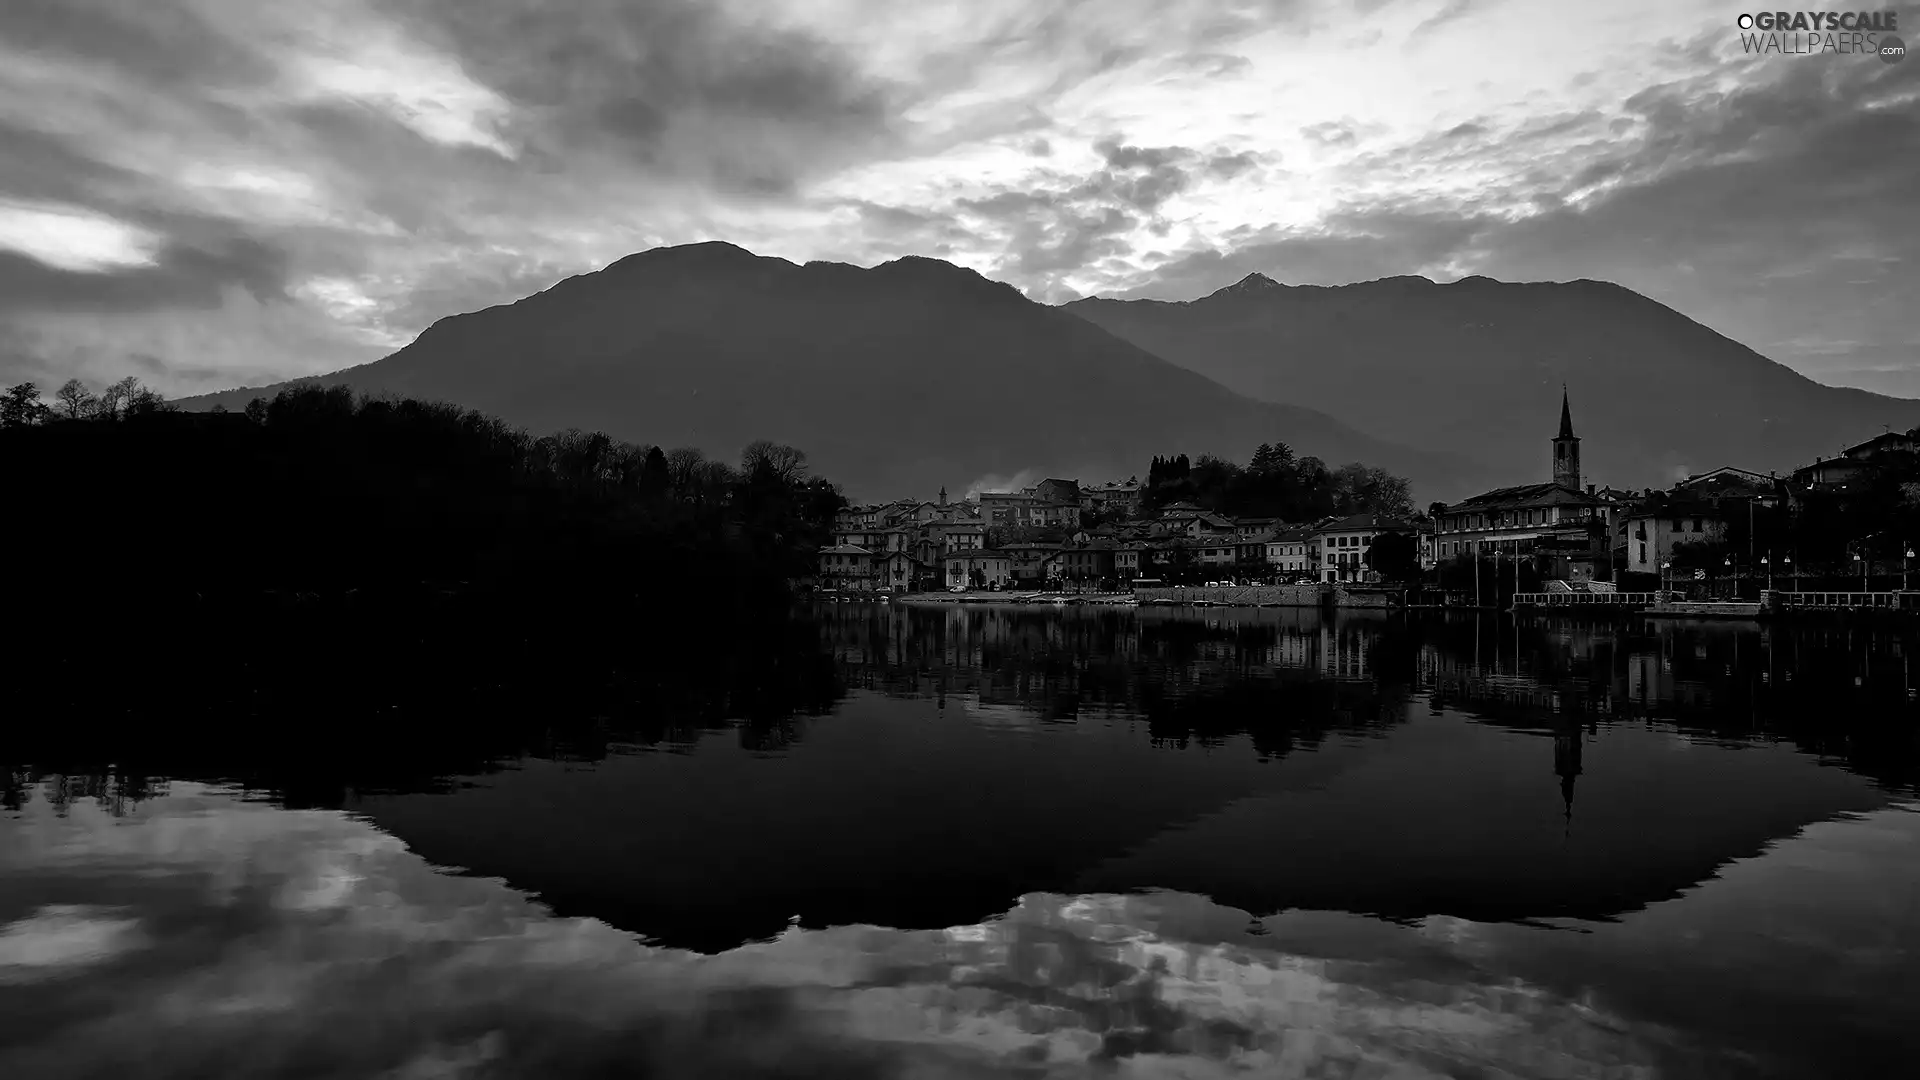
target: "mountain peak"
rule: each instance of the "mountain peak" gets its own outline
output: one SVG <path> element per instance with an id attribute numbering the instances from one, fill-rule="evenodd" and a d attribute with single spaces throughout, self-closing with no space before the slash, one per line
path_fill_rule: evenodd
<path id="1" fill-rule="evenodd" d="M 874 266 L 870 272 L 889 280 L 918 287 L 959 290 L 962 295 L 1024 298 L 1017 288 L 1009 284 L 993 280 L 973 269 L 940 259 L 916 255 L 907 255 Z"/>
<path id="2" fill-rule="evenodd" d="M 1248 274 L 1234 284 L 1219 291 L 1226 293 L 1244 293 L 1264 291 L 1277 288 L 1284 288 L 1281 284 L 1261 272 L 1256 271 Z"/>
<path id="3" fill-rule="evenodd" d="M 617 276 L 623 273 L 644 268 L 670 267 L 679 270 L 758 266 L 768 262 L 785 262 L 781 260 L 758 255 L 737 245 L 724 241 L 715 240 L 686 244 L 657 247 L 625 256 L 609 264 L 601 272 Z"/>
<path id="4" fill-rule="evenodd" d="M 876 265 L 873 269 L 902 273 L 933 274 L 948 274 L 970 279 L 984 277 L 976 271 L 941 259 L 917 255 L 907 255 Z"/>

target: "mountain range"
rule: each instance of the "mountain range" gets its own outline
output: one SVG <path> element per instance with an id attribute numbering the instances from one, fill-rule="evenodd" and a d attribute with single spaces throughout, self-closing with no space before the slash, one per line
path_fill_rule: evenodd
<path id="1" fill-rule="evenodd" d="M 1448 448 L 1501 471 L 1509 484 L 1548 480 L 1547 442 L 1556 431 L 1563 384 L 1571 397 L 1587 480 L 1625 488 L 1656 486 L 1722 465 L 1783 472 L 1882 432 L 1920 424 L 1920 402 L 1820 384 L 1640 294 L 1605 282 L 1507 283 L 1476 276 L 1441 285 L 1421 277 L 1399 277 L 1342 286 L 1288 286 L 1256 273 L 1194 302 L 1086 299 L 1064 305 L 1066 309 L 1154 353 L 1256 399 L 1279 400 L 1331 413 L 1370 433 L 1421 446 Z"/>
<path id="2" fill-rule="evenodd" d="M 321 384 L 456 403 L 540 432 L 579 427 L 664 447 L 692 445 L 725 459 L 762 437 L 798 446 L 856 501 L 1000 487 L 1015 477 L 1065 476 L 1093 482 L 1144 474 L 1154 454 L 1215 454 L 1244 463 L 1260 442 L 1284 442 L 1333 466 L 1359 460 L 1410 478 L 1417 501 L 1452 500 L 1492 486 L 1545 480 L 1563 383 L 1571 394 L 1588 480 L 1623 487 L 1655 486 L 1722 464 L 1783 471 L 1894 426 L 1920 425 L 1920 403 L 1816 383 L 1647 298 L 1607 282 L 1505 283 L 1474 276 L 1445 285 L 1410 276 L 1336 287 L 1286 286 L 1257 274 L 1194 302 L 1088 299 L 1050 308 L 972 271 L 913 256 L 866 268 L 827 262 L 799 264 L 715 242 L 643 251 L 510 304 L 440 319 L 404 348 L 378 361 L 320 377 Z M 241 407 L 271 385 L 188 399 L 185 408 Z"/>
<path id="3" fill-rule="evenodd" d="M 1325 414 L 1289 404 L 1255 401 L 1133 345 L 1070 312 L 1030 301 L 1015 289 L 942 261 L 910 256 L 870 268 L 821 261 L 800 265 L 717 242 L 648 250 L 507 305 L 441 319 L 405 347 L 381 360 L 320 377 L 318 383 L 460 404 L 539 432 L 575 427 L 666 447 L 692 445 L 724 459 L 763 437 L 802 448 L 817 472 L 836 480 L 855 500 L 931 495 L 943 485 L 958 494 L 1001 478 L 1054 475 L 1094 482 L 1145 474 L 1153 454 L 1212 453 L 1244 462 L 1260 442 L 1283 441 L 1332 465 L 1361 460 L 1408 477 L 1422 495 L 1460 494 L 1482 479 L 1470 463 L 1361 432 Z M 185 408 L 240 407 L 270 386 L 189 399 Z"/>

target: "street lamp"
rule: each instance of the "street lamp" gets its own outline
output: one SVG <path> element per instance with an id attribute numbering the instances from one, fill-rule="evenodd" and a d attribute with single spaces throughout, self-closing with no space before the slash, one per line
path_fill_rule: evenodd
<path id="1" fill-rule="evenodd" d="M 1762 565 L 1766 568 L 1767 582 L 1767 589 L 1769 592 L 1773 591 L 1773 572 L 1771 558 L 1771 551 L 1770 553 L 1761 556 L 1760 561 Z"/>
<path id="2" fill-rule="evenodd" d="M 1902 592 L 1909 591 L 1909 577 L 1911 560 L 1915 557 L 1915 553 L 1911 545 L 1908 545 L 1904 551 L 1902 578 Z"/>
<path id="3" fill-rule="evenodd" d="M 1853 559 L 1860 567 L 1862 582 L 1862 593 L 1868 591 L 1868 586 L 1867 565 L 1861 552 L 1857 550 L 1853 554 Z"/>
<path id="4" fill-rule="evenodd" d="M 1729 597 L 1732 598 L 1732 563 L 1730 555 L 1723 558 L 1723 566 L 1725 570 L 1725 576 L 1728 580 L 1729 592 Z"/>
<path id="5" fill-rule="evenodd" d="M 1797 578 L 1792 571 L 1792 559 L 1790 554 L 1782 556 L 1782 564 L 1787 567 L 1790 579 L 1790 585 L 1791 591 L 1797 592 Z"/>
<path id="6" fill-rule="evenodd" d="M 1672 565 L 1670 560 L 1663 560 L 1661 564 L 1662 571 L 1661 576 L 1662 581 L 1660 601 L 1664 603 L 1667 598 L 1667 593 L 1670 589 L 1670 570 Z"/>

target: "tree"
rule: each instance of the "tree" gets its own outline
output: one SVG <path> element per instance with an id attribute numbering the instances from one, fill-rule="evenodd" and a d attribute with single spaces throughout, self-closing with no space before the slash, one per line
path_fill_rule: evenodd
<path id="1" fill-rule="evenodd" d="M 1388 581 L 1408 581 L 1417 578 L 1420 571 L 1417 539 L 1409 533 L 1389 532 L 1375 537 L 1365 555 L 1366 565 Z"/>
<path id="2" fill-rule="evenodd" d="M 1410 482 L 1383 469 L 1354 462 L 1343 466 L 1333 474 L 1332 480 L 1335 487 L 1336 513 L 1344 514 L 1367 513 L 1403 519 L 1413 515 Z"/>
<path id="3" fill-rule="evenodd" d="M 1294 456 L 1291 447 L 1285 443 L 1269 444 L 1264 442 L 1256 449 L 1249 466 L 1249 472 L 1264 476 L 1278 475 L 1291 471 L 1294 464 Z"/>
<path id="4" fill-rule="evenodd" d="M 759 440 L 749 444 L 742 452 L 741 473 L 749 478 L 768 477 L 784 485 L 792 485 L 803 479 L 807 472 L 807 455 L 796 448 L 766 440 Z"/>
<path id="5" fill-rule="evenodd" d="M 120 418 L 133 410 L 144 394 L 148 393 L 137 377 L 128 376 L 109 385 L 101 393 L 98 407 L 102 418 L 111 420 Z"/>
<path id="6" fill-rule="evenodd" d="M 158 392 L 146 387 L 138 387 L 131 394 L 125 404 L 124 411 L 127 416 L 144 415 L 171 410 L 174 407 L 167 403 L 166 398 Z"/>
<path id="7" fill-rule="evenodd" d="M 54 393 L 59 410 L 65 414 L 68 419 L 83 419 L 92 414 L 98 400 L 79 379 L 71 378 Z"/>
<path id="8" fill-rule="evenodd" d="M 19 427 L 40 422 L 49 410 L 40 400 L 40 394 L 37 385 L 31 382 L 24 382 L 8 388 L 0 398 L 0 427 Z"/>
<path id="9" fill-rule="evenodd" d="M 640 482 L 639 486 L 642 493 L 650 497 L 662 495 L 667 491 L 669 484 L 669 472 L 666 456 L 659 446 L 655 445 L 648 448 L 642 464 Z"/>

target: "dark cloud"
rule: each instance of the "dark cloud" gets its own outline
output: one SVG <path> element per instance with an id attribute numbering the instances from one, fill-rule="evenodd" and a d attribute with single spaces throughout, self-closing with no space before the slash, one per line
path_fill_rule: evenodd
<path id="1" fill-rule="evenodd" d="M 1204 163 L 1204 170 L 1215 179 L 1229 180 L 1253 169 L 1264 162 L 1272 160 L 1272 156 L 1258 154 L 1248 150 L 1236 153 L 1222 153 L 1211 156 Z"/>
<path id="2" fill-rule="evenodd" d="M 152 266 L 104 272 L 77 272 L 54 268 L 24 255 L 0 249 L 0 315 L 28 312 L 124 312 L 176 307 L 217 308 L 224 290 L 237 285 L 261 300 L 284 299 L 287 270 L 286 252 L 247 237 L 232 237 L 203 247 L 175 243 L 162 250 Z"/>
<path id="3" fill-rule="evenodd" d="M 1483 6 L 1481 0 L 1449 0 L 1441 10 L 1419 24 L 1415 29 L 1412 36 L 1416 41 L 1421 37 L 1463 17 L 1479 7 Z"/>
<path id="4" fill-rule="evenodd" d="M 1171 65 L 1177 69 L 1208 79 L 1224 78 L 1239 73 L 1253 66 L 1251 59 L 1242 55 L 1218 52 L 1202 52 L 1189 54 L 1177 58 Z"/>
<path id="5" fill-rule="evenodd" d="M 579 0 L 560 11 L 535 0 L 417 0 L 398 6 L 413 30 L 457 56 L 466 75 L 503 96 L 513 107 L 511 140 L 562 155 L 582 149 L 621 149 L 639 164 L 756 194 L 783 193 L 817 165 L 839 162 L 842 146 L 875 146 L 895 139 L 901 90 L 863 77 L 857 57 L 809 35 L 731 19 L 718 6 L 696 0 Z"/>
<path id="6" fill-rule="evenodd" d="M 267 83 L 276 73 L 259 53 L 232 38 L 189 6 L 157 0 L 7 0 L 0 4 L 0 39 L 17 49 L 54 58 L 73 58 L 109 62 L 117 74 L 168 88 L 198 88 L 214 83 Z"/>
<path id="7" fill-rule="evenodd" d="M 1753 83 L 1727 90 L 1720 71 L 1648 89 L 1625 102 L 1622 116 L 1637 135 L 1558 179 L 1563 190 L 1534 193 L 1531 213 L 1510 214 L 1511 191 L 1487 190 L 1478 202 L 1414 199 L 1348 206 L 1311 231 L 1257 230 L 1240 234 L 1227 250 L 1187 252 L 1163 264 L 1148 285 L 1113 295 L 1181 299 L 1204 294 L 1257 270 L 1287 282 L 1332 284 L 1409 273 L 1475 272 L 1512 280 L 1606 279 L 1642 292 L 1815 377 L 1844 377 L 1887 388 L 1913 385 L 1892 373 L 1917 366 L 1910 298 L 1920 294 L 1920 232 L 1896 223 L 1920 181 L 1920 120 L 1909 104 L 1920 91 L 1920 66 L 1808 63 L 1749 70 Z M 1613 122 L 1591 113 L 1536 119 L 1509 129 L 1440 135 L 1393 154 L 1368 155 L 1356 167 L 1378 171 L 1432 158 L 1436 140 L 1480 145 L 1490 153 L 1515 140 L 1538 143 L 1549 157 L 1554 145 L 1609 130 Z"/>
<path id="8" fill-rule="evenodd" d="M 1188 151 L 1175 147 L 1148 148 L 1121 144 L 1118 140 L 1108 139 L 1096 143 L 1094 148 L 1112 168 L 1119 169 L 1145 168 L 1154 169 L 1166 166 L 1189 155 Z"/>
<path id="9" fill-rule="evenodd" d="M 1301 129 L 1302 136 L 1313 143 L 1325 147 L 1351 146 L 1358 141 L 1358 131 L 1346 122 L 1328 121 L 1310 125 Z"/>
<path id="10" fill-rule="evenodd" d="M 77 192 L 100 183 L 126 184 L 137 180 L 132 174 L 97 160 L 67 138 L 0 121 L 0 195 L 32 201 L 62 201 L 74 198 Z"/>

